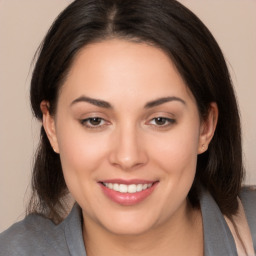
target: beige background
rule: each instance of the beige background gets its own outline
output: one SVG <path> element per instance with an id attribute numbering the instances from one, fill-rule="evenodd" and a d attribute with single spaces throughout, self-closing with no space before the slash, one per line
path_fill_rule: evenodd
<path id="1" fill-rule="evenodd" d="M 66 0 L 0 0 L 0 167 L 0 232 L 16 221 L 21 219 L 24 215 L 25 207 L 29 193 L 29 186 L 33 152 L 37 144 L 38 132 L 38 123 L 31 117 L 29 101 L 29 83 L 31 75 L 31 61 L 38 46 L 50 25 L 60 11 L 71 1 Z M 182 2 L 198 15 L 211 31 L 219 43 L 229 64 L 239 103 L 242 117 L 244 157 L 247 173 L 245 184 L 256 184 L 256 116 L 255 112 L 256 84 L 256 5 L 256 0 L 182 0 Z"/>

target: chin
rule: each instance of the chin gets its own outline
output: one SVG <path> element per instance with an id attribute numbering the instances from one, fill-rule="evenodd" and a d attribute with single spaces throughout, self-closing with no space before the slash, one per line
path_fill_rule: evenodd
<path id="1" fill-rule="evenodd" d="M 121 236 L 137 236 L 146 233 L 154 228 L 157 224 L 157 219 L 153 217 L 155 216 L 150 216 L 146 213 L 144 213 L 143 216 L 139 215 L 131 214 L 121 214 L 121 216 L 116 216 L 112 215 L 111 221 L 107 220 L 102 220 L 101 225 L 108 231 L 113 234 Z"/>
<path id="2" fill-rule="evenodd" d="M 110 229 L 107 228 L 107 231 L 117 236 L 138 236 L 147 233 L 151 228 L 147 226 L 138 226 L 134 224 L 136 223 L 132 223 L 132 226 L 131 224 L 126 226 L 122 225 L 118 226 L 113 226 L 113 223 L 112 226 L 108 228 Z"/>

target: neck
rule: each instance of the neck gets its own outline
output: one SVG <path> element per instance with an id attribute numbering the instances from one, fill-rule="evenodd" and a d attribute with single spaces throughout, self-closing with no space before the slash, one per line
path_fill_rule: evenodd
<path id="1" fill-rule="evenodd" d="M 176 255 L 203 255 L 203 230 L 201 213 L 199 209 L 192 209 L 187 203 L 182 210 L 182 214 L 178 214 L 178 216 L 174 216 L 166 222 L 141 234 L 131 235 L 120 235 L 111 233 L 110 231 L 105 229 L 101 226 L 90 221 L 91 220 L 84 221 L 84 232 L 83 232 L 86 250 L 88 256 L 114 256 L 121 255 L 126 256 L 131 255 L 135 256 L 139 255 L 142 256 L 146 255 L 148 256 L 159 255 L 163 256 Z"/>

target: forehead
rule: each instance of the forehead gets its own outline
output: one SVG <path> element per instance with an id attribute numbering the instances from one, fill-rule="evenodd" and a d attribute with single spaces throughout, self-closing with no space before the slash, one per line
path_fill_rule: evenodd
<path id="1" fill-rule="evenodd" d="M 167 96 L 175 96 L 192 97 L 190 92 L 169 56 L 165 52 L 158 48 L 144 43 L 138 43 L 115 39 L 90 44 L 83 48 L 76 57 L 70 69 L 69 73 L 61 91 L 69 97 L 78 97 L 83 94 L 91 97 L 104 99 L 110 101 L 115 98 L 121 98 L 133 97 L 137 99 L 143 100 L 149 97 L 157 98 Z"/>

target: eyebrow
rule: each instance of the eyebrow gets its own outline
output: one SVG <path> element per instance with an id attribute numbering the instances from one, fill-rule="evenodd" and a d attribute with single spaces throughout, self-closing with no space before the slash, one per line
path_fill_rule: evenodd
<path id="1" fill-rule="evenodd" d="M 99 107 L 104 108 L 112 108 L 111 104 L 103 100 L 95 99 L 89 97 L 83 96 L 82 96 L 78 98 L 73 101 L 72 100 L 71 106 L 77 103 L 82 102 L 86 102 Z"/>
<path id="2" fill-rule="evenodd" d="M 92 98 L 84 96 L 82 96 L 72 101 L 71 106 L 77 103 L 82 102 L 86 102 L 99 107 L 108 109 L 113 108 L 110 103 L 106 102 L 107 101 Z M 182 103 L 186 106 L 186 102 L 182 99 L 178 97 L 173 96 L 171 97 L 165 97 L 154 100 L 149 102 L 145 104 L 144 108 L 150 108 L 158 106 L 165 103 L 173 101 L 177 101 Z"/>
<path id="3" fill-rule="evenodd" d="M 146 104 L 144 108 L 150 108 L 158 106 L 165 103 L 173 101 L 177 101 L 183 103 L 185 106 L 186 104 L 186 102 L 182 99 L 178 97 L 173 96 L 171 97 L 165 97 L 154 100 L 147 103 Z"/>

